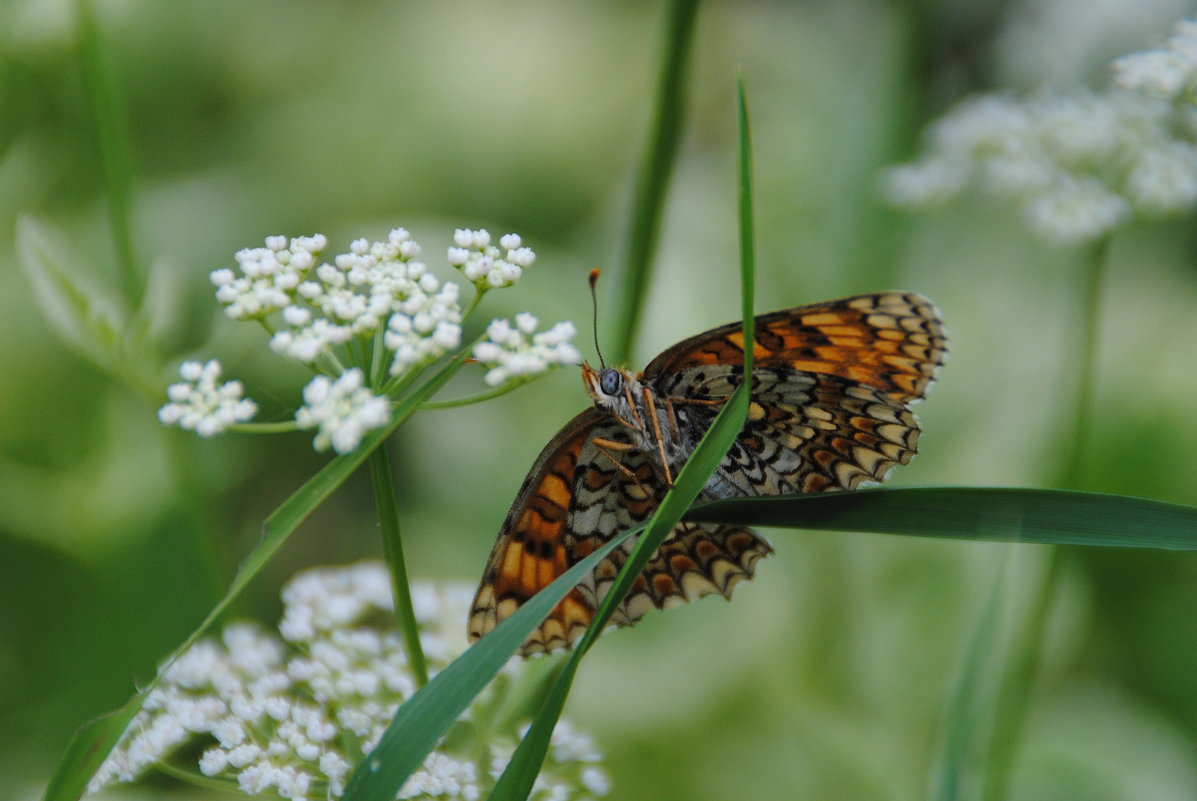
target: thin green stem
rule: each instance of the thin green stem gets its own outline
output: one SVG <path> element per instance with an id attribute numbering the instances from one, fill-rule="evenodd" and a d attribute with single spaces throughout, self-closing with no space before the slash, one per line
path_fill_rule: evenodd
<path id="1" fill-rule="evenodd" d="M 1070 435 L 1066 442 L 1060 477 L 1056 483 L 1059 488 L 1079 488 L 1086 458 L 1092 426 L 1095 377 L 1098 352 L 1099 322 L 1111 241 L 1107 235 L 1094 244 L 1085 263 L 1081 265 L 1080 310 L 1078 342 L 1076 395 Z"/>
<path id="2" fill-rule="evenodd" d="M 650 271 L 649 266 L 658 237 L 666 191 L 676 158 L 683 128 L 684 106 L 684 81 L 697 11 L 697 0 L 673 0 L 669 6 L 665 45 L 660 66 L 652 126 L 643 163 L 638 175 L 633 199 L 630 207 L 626 250 L 623 259 L 623 270 L 618 281 L 613 282 L 619 293 L 614 312 L 615 322 L 611 328 L 615 337 L 610 353 L 615 363 L 626 363 L 633 348 L 646 293 Z"/>
<path id="3" fill-rule="evenodd" d="M 543 376 L 544 375 L 517 381 L 510 381 L 490 390 L 461 398 L 441 401 L 430 401 L 423 404 L 419 407 L 419 411 L 432 410 L 441 410 L 461 407 L 489 400 L 503 395 L 522 387 Z"/>
<path id="4" fill-rule="evenodd" d="M 384 442 L 370 454 L 370 469 L 386 560 L 390 571 L 396 616 L 403 637 L 406 654 L 420 688 L 429 683 L 426 661 L 421 647 L 401 538 L 398 514 L 398 507 L 390 463 L 388 442 Z"/>
<path id="5" fill-rule="evenodd" d="M 475 286 L 475 292 L 469 303 L 463 312 L 462 317 L 463 322 L 468 318 L 477 307 L 481 301 L 485 293 L 483 290 L 479 290 Z"/>
<path id="6" fill-rule="evenodd" d="M 80 31 L 82 77 L 95 115 L 100 161 L 104 177 L 110 227 L 123 295 L 130 308 L 139 309 L 144 295 L 144 278 L 137 266 L 131 235 L 130 209 L 132 162 L 127 131 L 122 122 L 121 106 L 110 67 L 104 51 L 104 41 L 90 0 L 76 0 L 75 4 Z"/>
<path id="7" fill-rule="evenodd" d="M 1026 619 L 1011 646 L 1010 663 L 1002 681 L 983 791 L 983 801 L 1004 801 L 1028 714 L 1034 682 L 1040 671 L 1040 656 L 1047 623 L 1058 592 L 1063 556 L 1058 547 L 1047 550 L 1042 578 Z M 1071 415 L 1071 430 L 1064 446 L 1056 487 L 1074 489 L 1080 486 L 1092 427 L 1094 389 L 1098 348 L 1099 322 L 1111 240 L 1107 235 L 1095 243 L 1081 267 L 1080 311 L 1076 358 L 1077 374 L 1075 405 Z"/>
<path id="8" fill-rule="evenodd" d="M 229 793 L 238 793 L 238 785 L 236 780 L 211 777 L 181 768 L 164 761 L 154 763 L 154 769 L 168 776 L 195 786 L 211 790 Z"/>
<path id="9" fill-rule="evenodd" d="M 299 430 L 298 423 L 294 420 L 288 420 L 266 423 L 240 423 L 229 426 L 227 430 L 243 433 L 252 433 L 256 434 L 267 433 L 284 433 Z"/>
<path id="10" fill-rule="evenodd" d="M 386 367 L 385 328 L 381 325 L 375 333 L 371 349 L 371 363 L 368 378 L 371 387 L 378 387 L 386 382 Z"/>

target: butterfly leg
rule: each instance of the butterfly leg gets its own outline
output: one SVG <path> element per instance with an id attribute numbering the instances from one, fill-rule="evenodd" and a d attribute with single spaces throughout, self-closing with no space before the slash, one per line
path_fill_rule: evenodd
<path id="1" fill-rule="evenodd" d="M 665 479 L 667 486 L 673 487 L 672 477 L 665 451 L 664 442 L 661 432 L 659 420 L 656 411 L 656 402 L 652 392 L 645 386 L 643 392 L 644 404 L 651 420 L 653 432 Z M 670 407 L 670 415 L 672 419 L 672 411 Z"/>
<path id="2" fill-rule="evenodd" d="M 652 497 L 652 492 L 633 471 L 626 466 L 615 454 L 632 450 L 634 446 L 629 443 L 622 443 L 597 437 L 590 440 L 596 449 L 610 460 L 615 468 L 627 479 L 633 483 L 644 492 L 646 497 Z"/>

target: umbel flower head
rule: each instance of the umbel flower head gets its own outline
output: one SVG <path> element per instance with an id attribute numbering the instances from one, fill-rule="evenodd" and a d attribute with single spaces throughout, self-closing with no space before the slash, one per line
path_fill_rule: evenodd
<path id="1" fill-rule="evenodd" d="M 883 176 L 883 190 L 894 205 L 915 209 L 952 201 L 969 190 L 1016 204 L 1030 229 L 1048 241 L 1072 245 L 1097 239 L 1137 216 L 1150 217 L 1186 212 L 1197 204 L 1197 138 L 1191 89 L 1197 70 L 1197 23 L 1183 22 L 1165 50 L 1123 57 L 1114 63 L 1116 84 L 1101 92 L 1080 89 L 1040 92 L 1025 98 L 1002 92 L 964 99 L 928 129 L 926 149 L 917 161 L 888 169 Z"/>
<path id="2" fill-rule="evenodd" d="M 115 783 L 134 781 L 153 766 L 198 743 L 202 748 L 197 768 L 204 777 L 227 779 L 247 794 L 269 793 L 289 799 L 338 798 L 353 767 L 376 745 L 398 706 L 417 688 L 396 628 L 379 622 L 392 619 L 391 587 L 386 569 L 379 563 L 363 563 L 343 568 L 309 570 L 294 577 L 283 590 L 284 612 L 276 634 L 249 622 L 228 625 L 220 638 L 200 641 L 165 671 L 163 678 L 88 787 L 93 793 Z M 495 739 L 480 743 L 477 733 L 504 728 L 481 717 L 497 706 L 495 696 L 519 684 L 518 662 L 469 708 L 450 745 L 441 743 L 396 796 L 400 798 L 480 800 L 511 757 L 519 730 L 500 731 Z M 605 796 L 609 782 L 592 740 L 562 721 L 553 735 L 550 754 L 532 797 L 567 801 Z M 443 667 L 466 646 L 459 632 L 473 595 L 470 586 L 415 584 L 412 598 L 423 647 L 433 673 Z"/>
<path id="3" fill-rule="evenodd" d="M 227 317 L 256 323 L 270 332 L 269 348 L 280 355 L 306 365 L 317 374 L 304 390 L 305 405 L 297 411 L 296 426 L 316 429 L 315 448 L 345 453 L 356 448 L 365 434 L 390 422 L 390 404 L 421 370 L 461 347 L 464 316 L 458 284 L 440 281 L 420 259 L 421 248 L 406 229 L 395 228 L 384 241 L 357 240 L 329 262 L 320 260 L 328 238 L 268 236 L 263 247 L 241 249 L 234 257 L 237 266 L 218 269 L 209 276 Z M 180 371 L 184 380 L 169 388 L 169 403 L 160 410 L 160 420 L 209 436 L 249 421 L 258 407 L 243 396 L 240 382 L 215 383 L 222 370 L 217 360 L 203 365 L 187 362 Z M 458 229 L 446 258 L 475 288 L 475 301 L 487 291 L 514 286 L 536 257 L 516 233 L 502 236 L 496 248 L 486 230 Z M 494 355 L 486 381 L 491 386 L 545 372 L 553 366 L 581 361 L 567 340 L 573 336 L 573 325 L 561 324 L 526 341 L 507 341 Z M 512 329 L 529 336 L 533 333 L 518 321 Z"/>

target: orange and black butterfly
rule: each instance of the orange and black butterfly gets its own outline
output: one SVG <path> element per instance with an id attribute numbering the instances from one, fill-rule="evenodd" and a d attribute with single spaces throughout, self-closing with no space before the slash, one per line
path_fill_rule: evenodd
<path id="1" fill-rule="evenodd" d="M 864 482 L 881 482 L 893 466 L 912 460 L 920 430 L 909 407 L 926 394 L 946 356 L 946 338 L 938 309 L 922 295 L 892 292 L 862 295 L 774 312 L 756 318 L 751 403 L 746 424 L 699 496 L 700 500 L 856 489 Z M 471 641 L 482 636 L 566 570 L 616 534 L 648 518 L 732 391 L 744 380 L 741 325 L 738 321 L 684 340 L 653 359 L 641 374 L 582 366 L 583 382 L 595 405 L 571 420 L 542 451 L 524 482 L 502 526 L 474 600 L 468 626 Z M 756 562 L 773 551 L 766 539 L 744 527 L 683 522 L 666 538 L 616 612 L 613 623 L 630 626 L 651 609 L 665 609 L 715 592 L 729 598 L 738 580 L 752 577 Z M 570 646 L 583 633 L 635 542 L 630 539 L 614 551 L 561 602 L 521 648 L 524 655 Z"/>

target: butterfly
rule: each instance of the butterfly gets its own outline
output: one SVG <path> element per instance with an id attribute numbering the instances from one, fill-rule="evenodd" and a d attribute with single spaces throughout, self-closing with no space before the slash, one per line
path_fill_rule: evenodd
<path id="1" fill-rule="evenodd" d="M 750 407 L 744 427 L 698 497 L 702 500 L 856 489 L 866 482 L 881 482 L 895 465 L 908 463 L 915 454 L 920 430 L 909 405 L 923 398 L 946 358 L 946 337 L 938 308 L 927 298 L 913 293 L 889 292 L 854 296 L 756 316 Z M 697 335 L 664 350 L 638 375 L 623 369 L 582 367 L 583 383 L 594 405 L 568 422 L 541 452 L 522 485 L 497 537 L 467 621 L 470 641 L 478 639 L 570 567 L 617 534 L 649 517 L 731 392 L 744 381 L 742 325 L 738 321 Z M 729 600 L 736 583 L 753 575 L 757 561 L 773 552 L 766 538 L 740 526 L 680 522 L 661 545 L 611 619 L 614 625 L 632 625 L 651 609 L 667 609 L 716 592 Z M 564 598 L 520 648 L 523 655 L 569 647 L 582 635 L 635 543 L 630 537 Z"/>

